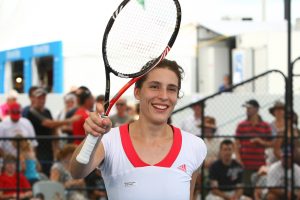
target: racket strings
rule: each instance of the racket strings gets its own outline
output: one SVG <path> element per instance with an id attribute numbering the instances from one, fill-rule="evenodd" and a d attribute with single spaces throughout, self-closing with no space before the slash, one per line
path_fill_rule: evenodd
<path id="1" fill-rule="evenodd" d="M 107 59 L 112 69 L 119 73 L 126 74 L 133 74 L 139 72 L 141 69 L 148 61 L 159 57 L 166 47 L 175 29 L 177 17 L 177 12 L 175 4 L 172 0 L 146 0 L 144 8 L 137 1 L 133 0 L 128 3 L 119 14 L 116 19 L 108 36 L 106 47 Z"/>

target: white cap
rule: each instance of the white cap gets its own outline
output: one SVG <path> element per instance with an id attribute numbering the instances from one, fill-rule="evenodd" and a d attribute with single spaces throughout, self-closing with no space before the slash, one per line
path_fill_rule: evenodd
<path id="1" fill-rule="evenodd" d="M 16 90 L 12 90 L 8 93 L 7 98 L 8 99 L 17 99 L 18 97 L 18 92 Z"/>

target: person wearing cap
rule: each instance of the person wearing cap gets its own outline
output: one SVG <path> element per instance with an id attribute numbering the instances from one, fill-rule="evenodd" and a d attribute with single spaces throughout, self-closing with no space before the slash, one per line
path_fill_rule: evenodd
<path id="1" fill-rule="evenodd" d="M 260 104 L 254 99 L 246 101 L 243 105 L 246 109 L 247 118 L 238 124 L 235 135 L 236 135 L 235 146 L 235 152 L 237 161 L 245 168 L 243 180 L 246 186 L 251 186 L 251 176 L 258 171 L 260 167 L 266 164 L 265 153 L 265 149 L 272 146 L 272 141 L 267 137 L 271 137 L 271 128 L 269 124 L 263 120 L 259 114 Z M 252 196 L 252 189 L 246 189 L 244 193 L 248 196 Z"/>
<path id="2" fill-rule="evenodd" d="M 275 119 L 271 122 L 270 123 L 271 131 L 272 129 L 273 143 L 274 143 L 276 139 L 276 137 L 284 132 L 285 121 L 284 116 L 285 118 L 285 107 L 284 103 L 278 100 L 274 102 L 273 106 L 269 108 L 269 112 L 274 118 Z M 278 160 L 275 155 L 274 152 L 274 148 L 272 147 L 268 148 L 267 147 L 266 153 L 267 159 L 267 163 L 270 164 Z"/>
<path id="3" fill-rule="evenodd" d="M 74 120 L 78 120 L 73 118 L 65 120 L 59 121 L 57 120 L 53 120 L 50 110 L 45 107 L 47 91 L 43 87 L 39 87 L 33 91 L 32 96 L 32 104 L 28 113 L 27 117 L 31 122 L 33 126 L 37 136 L 57 136 L 56 128 L 67 124 L 71 124 Z M 49 175 L 50 170 L 52 163 L 54 160 L 54 151 L 59 150 L 55 147 L 58 146 L 57 141 L 49 142 L 53 140 L 42 139 L 38 139 L 39 144 L 37 148 L 37 158 L 41 163 L 43 172 L 47 175 Z"/>
<path id="4" fill-rule="evenodd" d="M 4 120 L 8 115 L 9 117 L 9 108 L 10 104 L 12 104 L 16 102 L 17 102 L 18 94 L 19 93 L 15 90 L 11 90 L 8 94 L 6 100 L 6 102 L 4 104 L 0 105 L 0 121 Z"/>
<path id="5" fill-rule="evenodd" d="M 34 99 L 33 92 L 40 87 L 36 86 L 31 86 L 28 93 L 29 98 L 30 102 L 30 105 L 25 106 L 22 110 L 22 115 L 23 117 L 27 117 L 28 113 L 30 109 L 33 104 Z"/>
<path id="6" fill-rule="evenodd" d="M 287 173 L 288 182 L 287 186 L 288 192 L 288 200 L 300 200 L 300 189 L 299 191 L 300 183 L 300 166 L 296 164 L 292 164 L 291 158 L 292 154 L 291 149 L 287 148 L 286 152 L 284 149 L 281 152 L 281 159 L 271 165 L 270 166 L 267 175 L 267 186 L 269 187 L 267 196 L 266 200 L 279 200 L 286 199 L 285 196 L 285 171 L 288 170 Z M 294 175 L 294 186 L 295 186 L 294 190 L 294 194 L 291 193 L 292 180 L 291 175 L 292 167 L 293 165 Z M 287 160 L 287 165 L 285 164 L 286 162 L 285 157 Z M 282 187 L 280 188 L 277 187 Z"/>
<path id="7" fill-rule="evenodd" d="M 198 95 L 194 95 L 193 97 L 192 95 L 191 105 L 192 111 L 193 109 L 193 114 L 189 115 L 189 116 L 182 120 L 181 127 L 183 130 L 191 133 L 195 135 L 200 137 L 201 135 L 201 129 L 200 127 L 203 109 L 203 105 L 201 101 L 200 103 L 201 98 L 202 97 Z"/>
<path id="8" fill-rule="evenodd" d="M 284 113 L 285 106 L 283 102 L 279 101 L 275 101 L 273 106 L 269 108 L 269 113 L 274 117 L 274 121 L 271 122 L 270 125 L 272 129 L 272 135 L 274 136 L 278 135 L 279 132 L 283 132 L 284 130 L 285 121 L 284 119 L 285 111 Z"/>
<path id="9" fill-rule="evenodd" d="M 120 98 L 116 103 L 116 114 L 110 116 L 109 118 L 111 119 L 112 123 L 112 127 L 117 127 L 123 124 L 128 123 L 131 119 L 127 112 L 127 100 L 123 98 Z"/>
<path id="10" fill-rule="evenodd" d="M 17 199 L 30 199 L 32 196 L 31 186 L 29 182 L 24 175 L 20 171 L 19 175 L 19 179 L 18 180 L 17 173 L 17 166 L 16 168 L 17 161 L 16 157 L 10 154 L 8 154 L 4 157 L 4 161 L 3 172 L 0 176 L 0 188 L 3 189 L 10 189 L 8 190 L 0 190 L 0 199 L 5 199 L 12 200 L 16 199 L 18 190 L 20 191 L 19 198 Z M 17 191 L 17 181 L 19 181 L 19 186 L 20 186 Z"/>
<path id="11" fill-rule="evenodd" d="M 86 118 L 88 118 L 89 114 L 93 109 L 95 101 L 93 96 L 91 92 L 87 87 L 86 89 L 82 89 L 82 91 L 81 92 L 77 94 L 78 100 L 78 106 L 79 106 L 74 114 L 74 117 L 78 117 L 78 119 L 72 123 L 73 135 L 74 136 L 82 136 L 83 139 L 85 135 L 84 127 L 83 126 Z M 74 142 L 76 144 L 80 144 L 80 143 L 82 139 L 75 139 Z"/>
<path id="12" fill-rule="evenodd" d="M 15 103 L 10 104 L 9 109 L 9 115 L 10 117 L 3 120 L 0 124 L 0 137 L 15 137 L 16 135 L 20 135 L 24 137 L 32 137 L 32 138 L 36 137 L 36 134 L 34 129 L 33 126 L 29 120 L 21 116 L 21 108 L 20 104 L 19 104 L 15 102 Z M 6 153 L 10 153 L 14 155 L 16 155 L 16 148 L 13 146 L 11 141 L 7 140 L 6 141 L 2 141 L 2 144 L 0 141 L 0 148 Z M 38 144 L 36 140 L 31 140 L 31 144 L 33 148 L 37 147 Z"/>

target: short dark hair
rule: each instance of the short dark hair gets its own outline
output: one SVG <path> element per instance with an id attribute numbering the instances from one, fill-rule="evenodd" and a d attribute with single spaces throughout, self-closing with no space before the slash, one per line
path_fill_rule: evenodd
<path id="1" fill-rule="evenodd" d="M 75 92 L 76 97 L 77 95 L 78 104 L 81 106 L 85 103 L 86 99 L 90 98 L 92 95 L 91 91 L 85 86 L 80 86 Z"/>
<path id="2" fill-rule="evenodd" d="M 220 149 L 221 149 L 223 145 L 233 145 L 233 144 L 232 140 L 227 139 L 223 140 L 220 144 Z"/>
<path id="3" fill-rule="evenodd" d="M 17 159 L 14 155 L 10 154 L 6 154 L 3 159 L 4 164 L 6 164 L 12 162 L 17 162 Z"/>
<path id="4" fill-rule="evenodd" d="M 183 78 L 183 74 L 184 72 L 183 68 L 179 65 L 178 65 L 176 61 L 172 61 L 167 59 L 163 59 L 155 68 L 166 68 L 174 72 L 176 75 L 178 79 L 178 95 L 181 88 L 181 82 Z M 135 88 L 139 88 L 140 89 L 147 78 L 148 74 L 146 74 L 135 83 Z"/>
<path id="5" fill-rule="evenodd" d="M 29 97 L 32 97 L 35 90 L 39 88 L 38 86 L 31 86 L 28 93 Z"/>

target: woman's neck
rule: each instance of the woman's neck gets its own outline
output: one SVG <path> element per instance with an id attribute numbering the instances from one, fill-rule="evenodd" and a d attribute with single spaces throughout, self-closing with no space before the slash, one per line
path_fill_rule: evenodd
<path id="1" fill-rule="evenodd" d="M 135 122 L 129 125 L 129 131 L 131 135 L 132 136 L 136 138 L 142 138 L 148 140 L 159 139 L 169 137 L 173 135 L 172 128 L 167 124 L 158 125 L 151 123 L 148 122 L 148 123 L 141 119 L 140 119 Z"/>

